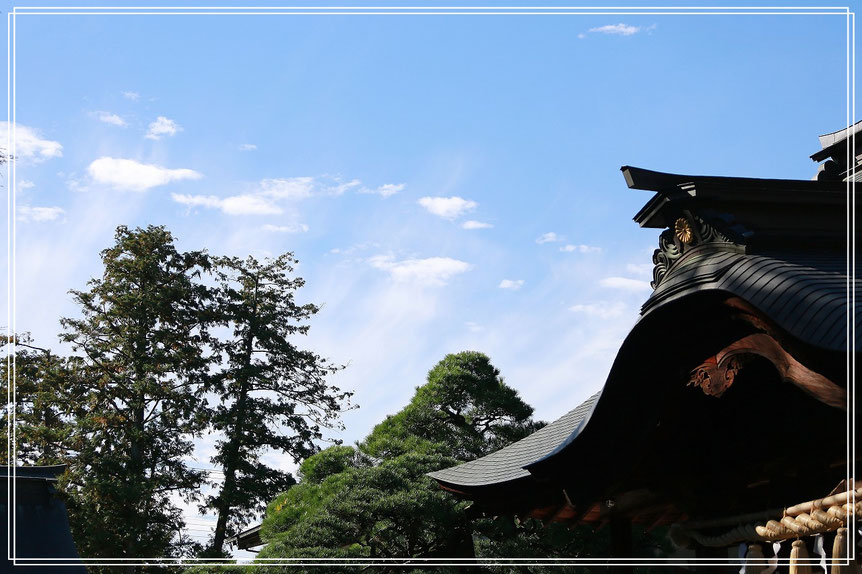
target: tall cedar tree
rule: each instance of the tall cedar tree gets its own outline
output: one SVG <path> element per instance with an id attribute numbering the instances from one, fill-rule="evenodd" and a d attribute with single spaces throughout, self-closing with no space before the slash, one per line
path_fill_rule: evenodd
<path id="1" fill-rule="evenodd" d="M 223 355 L 224 367 L 215 379 L 215 389 L 221 400 L 212 416 L 212 426 L 226 436 L 217 445 L 217 453 L 211 460 L 223 469 L 224 481 L 219 492 L 207 500 L 206 506 L 217 511 L 218 520 L 208 555 L 221 555 L 225 537 L 232 535 L 243 522 L 264 507 L 266 503 L 295 482 L 291 475 L 269 467 L 260 461 L 260 453 L 269 448 L 291 455 L 296 462 L 318 452 L 314 442 L 323 438 L 321 428 L 339 425 L 339 415 L 349 404 L 350 394 L 327 384 L 326 378 L 341 369 L 315 353 L 297 348 L 292 341 L 295 336 L 307 334 L 309 327 L 305 322 L 318 312 L 319 308 L 312 304 L 298 305 L 294 293 L 304 285 L 304 279 L 291 276 L 296 261 L 290 252 L 275 258 L 259 262 L 255 259 L 222 258 L 214 259 L 219 285 L 217 290 L 215 316 L 232 330 L 232 337 L 214 344 Z"/>
<path id="2" fill-rule="evenodd" d="M 75 423 L 71 445 L 76 451 L 64 484 L 74 533 L 81 554 L 88 557 L 140 558 L 182 555 L 185 551 L 177 535 L 184 523 L 181 510 L 171 501 L 174 495 L 194 499 L 202 480 L 201 474 L 187 467 L 181 460 L 192 453 L 191 437 L 206 422 L 199 408 L 208 359 L 202 355 L 208 339 L 201 325 L 207 290 L 194 279 L 209 263 L 203 252 L 179 253 L 171 235 L 163 226 L 132 230 L 122 226 L 116 230 L 115 245 L 101 252 L 104 271 L 102 278 L 89 280 L 87 291 L 70 291 L 81 308 L 82 319 L 61 319 L 65 331 L 60 337 L 75 348 L 75 376 L 70 380 L 69 405 Z"/>
<path id="3" fill-rule="evenodd" d="M 14 336 L 5 344 L 6 360 L 0 368 L 0 393 L 8 398 L 7 407 L 0 415 L 0 425 L 10 429 L 11 407 L 14 403 L 14 453 L 12 463 L 7 459 L 9 450 L 0 451 L 0 464 L 49 465 L 65 463 L 68 459 L 67 440 L 71 430 L 69 422 L 63 411 L 65 388 L 69 375 L 65 360 L 46 349 L 35 346 L 27 333 L 20 336 Z"/>

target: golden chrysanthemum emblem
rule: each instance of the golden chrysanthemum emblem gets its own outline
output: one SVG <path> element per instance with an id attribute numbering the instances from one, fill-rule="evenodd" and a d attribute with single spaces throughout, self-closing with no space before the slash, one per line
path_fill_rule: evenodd
<path id="1" fill-rule="evenodd" d="M 685 218 L 678 218 L 675 222 L 674 227 L 674 231 L 677 238 L 684 244 L 689 244 L 693 241 L 694 235 L 690 222 Z"/>

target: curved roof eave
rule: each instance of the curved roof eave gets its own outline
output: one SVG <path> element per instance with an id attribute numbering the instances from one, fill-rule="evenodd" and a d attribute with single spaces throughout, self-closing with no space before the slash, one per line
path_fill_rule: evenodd
<path id="1" fill-rule="evenodd" d="M 828 351 L 843 351 L 847 349 L 846 329 L 847 323 L 846 270 L 846 257 L 841 253 L 775 254 L 771 256 L 719 251 L 695 254 L 679 262 L 644 304 L 642 315 L 625 340 L 617 360 L 625 347 L 635 344 L 646 318 L 672 302 L 708 295 L 734 296 L 744 300 L 795 338 L 808 345 Z M 557 456 L 571 445 L 587 427 L 613 375 L 613 368 L 603 389 L 559 419 L 528 437 L 482 458 L 428 474 L 443 486 L 464 495 L 476 489 L 514 484 L 532 478 L 531 469 Z"/>

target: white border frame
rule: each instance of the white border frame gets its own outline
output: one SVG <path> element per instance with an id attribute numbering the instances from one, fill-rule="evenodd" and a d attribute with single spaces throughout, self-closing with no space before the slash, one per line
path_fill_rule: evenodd
<path id="1" fill-rule="evenodd" d="M 849 6 L 831 7 L 782 7 L 768 6 L 734 7 L 713 6 L 697 7 L 569 7 L 565 6 L 533 7 L 466 6 L 414 7 L 407 6 L 377 7 L 312 6 L 308 7 L 169 7 L 94 7 L 74 6 L 52 7 L 16 7 L 7 14 L 7 122 L 11 129 L 7 129 L 6 149 L 11 158 L 16 155 L 15 25 L 17 16 L 32 15 L 413 15 L 678 15 L 841 15 L 846 17 L 847 43 L 847 105 L 846 126 L 855 124 L 855 14 Z M 486 565 L 685 566 L 715 566 L 742 565 L 744 558 L 694 558 L 682 559 L 660 558 L 585 558 L 531 559 L 521 558 L 475 559 L 402 559 L 286 558 L 282 559 L 255 559 L 254 565 L 330 566 L 334 565 L 371 566 L 388 564 L 454 566 Z M 58 558 L 54 559 L 18 557 L 15 552 L 16 467 L 12 466 L 11 480 L 7 480 L 7 496 L 11 503 L 7 508 L 7 558 L 16 566 L 124 566 L 136 565 L 221 566 L 235 565 L 235 559 L 183 558 Z M 847 290 L 848 392 L 847 432 L 848 478 L 856 476 L 855 357 L 855 242 L 855 183 L 852 179 L 856 169 L 851 166 L 851 176 L 847 184 Z M 7 161 L 7 293 L 8 341 L 16 334 L 15 313 L 15 211 L 16 167 L 14 161 Z M 7 430 L 8 460 L 17 460 L 15 429 L 15 345 L 13 341 L 7 360 L 10 381 L 7 390 L 7 404 L 11 409 Z M 851 526 L 848 537 L 848 556 L 842 560 L 826 559 L 827 565 L 846 565 L 857 556 L 857 532 Z M 814 567 L 820 566 L 820 557 L 799 561 Z M 855 154 L 855 143 L 848 137 L 846 150 Z M 778 560 L 779 565 L 789 565 L 789 560 Z"/>

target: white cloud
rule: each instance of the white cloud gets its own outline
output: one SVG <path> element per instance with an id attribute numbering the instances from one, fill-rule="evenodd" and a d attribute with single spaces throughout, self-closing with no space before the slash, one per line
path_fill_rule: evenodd
<path id="1" fill-rule="evenodd" d="M 174 193 L 170 195 L 174 201 L 191 207 L 195 206 L 220 209 L 224 213 L 228 215 L 274 215 L 282 213 L 282 209 L 264 197 L 257 195 L 245 194 L 221 198 L 210 195 L 187 195 Z"/>
<path id="2" fill-rule="evenodd" d="M 144 164 L 134 160 L 105 157 L 101 157 L 90 164 L 87 169 L 88 173 L 96 183 L 109 185 L 117 189 L 136 191 L 143 191 L 175 181 L 200 179 L 203 175 L 191 169 L 170 169 L 151 164 Z"/>
<path id="3" fill-rule="evenodd" d="M 375 189 L 371 189 L 363 188 L 362 191 L 364 193 L 370 193 L 377 194 L 385 198 L 391 196 L 400 192 L 404 190 L 407 185 L 403 184 L 386 184 L 382 185 Z"/>
<path id="4" fill-rule="evenodd" d="M 601 286 L 635 292 L 646 291 L 651 291 L 652 289 L 649 282 L 635 279 L 620 277 L 609 277 L 603 279 L 599 282 Z"/>
<path id="5" fill-rule="evenodd" d="M 163 116 L 159 116 L 155 121 L 149 124 L 145 137 L 149 139 L 158 140 L 165 136 L 173 136 L 183 129 L 175 121 Z"/>
<path id="6" fill-rule="evenodd" d="M 220 208 L 223 212 L 229 215 L 261 215 L 278 214 L 282 213 L 282 209 L 265 198 L 256 195 L 246 194 L 241 195 L 231 196 L 222 199 Z"/>
<path id="7" fill-rule="evenodd" d="M 342 193 L 348 189 L 353 187 L 360 186 L 357 192 L 364 194 L 375 194 L 385 198 L 392 196 L 402 191 L 406 188 L 406 184 L 384 184 L 375 188 L 371 188 L 361 185 L 361 180 L 355 179 L 350 182 L 337 187 Z"/>
<path id="8" fill-rule="evenodd" d="M 361 185 L 361 181 L 358 179 L 354 179 L 348 182 L 341 183 L 339 178 L 335 178 L 335 184 L 327 187 L 322 187 L 322 193 L 337 196 L 343 195 L 348 190 Z M 373 190 L 369 190 L 362 188 L 359 192 L 373 192 Z"/>
<path id="9" fill-rule="evenodd" d="M 303 199 L 311 196 L 313 191 L 315 182 L 313 177 L 292 177 L 294 178 L 265 179 L 260 182 L 258 193 L 265 196 L 275 199 Z"/>
<path id="10" fill-rule="evenodd" d="M 618 302 L 610 304 L 605 302 L 591 304 L 577 304 L 569 307 L 569 310 L 578 313 L 582 313 L 589 316 L 604 319 L 608 319 L 622 316 L 626 308 L 622 302 Z"/>
<path id="11" fill-rule="evenodd" d="M 463 229 L 471 230 L 492 228 L 493 224 L 472 220 L 468 220 L 463 223 L 462 226 Z"/>
<path id="12" fill-rule="evenodd" d="M 125 127 L 127 124 L 123 118 L 116 114 L 109 112 L 104 111 L 94 112 L 99 121 L 120 127 Z"/>
<path id="13" fill-rule="evenodd" d="M 525 281 L 523 280 L 517 280 L 503 279 L 500 283 L 498 287 L 502 289 L 519 290 L 523 285 Z"/>
<path id="14" fill-rule="evenodd" d="M 18 158 L 31 159 L 37 163 L 51 158 L 62 157 L 62 146 L 59 142 L 40 138 L 38 130 L 18 123 L 13 131 L 14 139 L 12 150 L 7 150 Z M 7 134 L 12 128 L 12 123 L 0 121 L 0 144 L 5 145 Z"/>
<path id="15" fill-rule="evenodd" d="M 51 221 L 55 220 L 65 213 L 64 209 L 57 207 L 41 207 L 17 206 L 16 211 L 17 219 L 24 222 L 29 221 L 40 222 Z"/>
<path id="16" fill-rule="evenodd" d="M 239 146 L 239 150 L 242 151 L 252 151 L 257 150 L 257 145 L 248 143 L 244 143 Z"/>
<path id="17" fill-rule="evenodd" d="M 465 213 L 474 209 L 478 206 L 477 202 L 470 200 L 466 200 L 460 197 L 454 196 L 452 197 L 423 197 L 418 200 L 419 204 L 428 211 L 433 214 L 448 219 L 453 219 Z"/>
<path id="18" fill-rule="evenodd" d="M 613 35 L 630 36 L 635 34 L 641 30 L 641 27 L 633 26 L 622 23 L 612 25 L 607 25 L 590 29 L 589 32 L 594 33 L 599 33 Z"/>
<path id="19" fill-rule="evenodd" d="M 201 207 L 220 208 L 222 204 L 222 199 L 211 195 L 189 195 L 172 193 L 171 196 L 173 200 L 179 203 L 193 207 L 197 206 Z"/>
<path id="20" fill-rule="evenodd" d="M 381 255 L 372 257 L 368 260 L 372 267 L 389 272 L 393 279 L 400 282 L 413 282 L 428 286 L 443 286 L 454 276 L 465 272 L 471 269 L 472 265 L 466 262 L 446 257 L 434 257 L 422 259 L 412 259 L 397 261 L 390 255 Z"/>
<path id="21" fill-rule="evenodd" d="M 591 253 L 598 253 L 602 251 L 600 247 L 591 246 L 582 244 L 578 245 L 568 244 L 560 248 L 560 252 L 568 252 Z"/>
<path id="22" fill-rule="evenodd" d="M 137 101 L 140 97 L 140 94 L 136 92 L 132 91 L 126 91 L 122 92 L 122 94 L 125 98 L 133 101 Z"/>
<path id="23" fill-rule="evenodd" d="M 35 187 L 35 183 L 31 181 L 22 179 L 17 181 L 17 190 L 19 193 L 31 188 Z"/>
<path id="24" fill-rule="evenodd" d="M 554 242 L 558 242 L 562 240 L 562 237 L 558 236 L 555 232 L 549 232 L 544 234 L 540 237 L 534 241 L 538 244 L 542 244 Z"/>
<path id="25" fill-rule="evenodd" d="M 307 232 L 309 229 L 308 225 L 304 224 L 274 225 L 270 224 L 265 224 L 260 228 L 264 231 L 282 233 L 296 233 Z"/>

